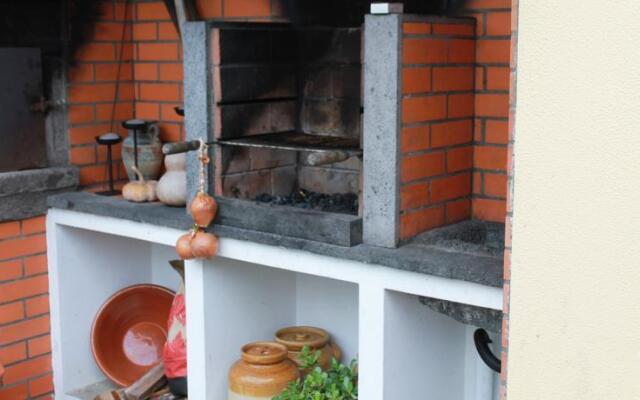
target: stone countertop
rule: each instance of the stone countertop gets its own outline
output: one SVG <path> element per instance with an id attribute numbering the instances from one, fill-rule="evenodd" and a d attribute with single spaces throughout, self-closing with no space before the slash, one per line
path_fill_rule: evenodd
<path id="1" fill-rule="evenodd" d="M 307 240 L 248 230 L 218 224 L 209 229 L 218 236 L 301 250 L 323 255 L 374 264 L 446 278 L 471 282 L 487 286 L 500 288 L 503 284 L 503 259 L 499 248 L 487 248 L 467 242 L 468 236 L 476 236 L 483 222 L 470 222 L 431 232 L 395 249 L 371 246 L 363 244 L 351 247 L 344 247 Z M 192 221 L 183 208 L 168 207 L 158 203 L 131 203 L 117 197 L 107 197 L 85 192 L 71 192 L 48 197 L 48 207 L 69 210 L 168 227 L 186 231 L 191 227 Z M 500 236 L 493 227 L 488 230 L 491 236 Z M 459 234 L 469 231 L 469 226 L 472 234 Z"/>

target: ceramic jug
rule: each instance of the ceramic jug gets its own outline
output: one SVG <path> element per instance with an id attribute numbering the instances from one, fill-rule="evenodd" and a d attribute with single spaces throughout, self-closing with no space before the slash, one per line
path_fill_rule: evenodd
<path id="1" fill-rule="evenodd" d="M 280 329 L 276 332 L 275 337 L 276 342 L 288 347 L 288 357 L 300 367 L 303 365 L 300 359 L 300 353 L 305 346 L 309 347 L 311 351 L 321 351 L 320 357 L 318 363 L 323 370 L 327 370 L 331 365 L 332 357 L 341 362 L 342 351 L 336 344 L 332 343 L 329 333 L 325 330 L 320 328 L 307 326 L 297 326 Z"/>
<path id="2" fill-rule="evenodd" d="M 145 180 L 157 180 L 160 174 L 163 159 L 162 148 L 162 144 L 159 138 L 159 128 L 155 122 L 143 123 L 146 121 L 139 121 L 145 125 L 143 129 L 138 130 L 137 135 L 138 168 L 142 174 Z M 128 136 L 122 143 L 122 158 L 129 180 L 132 181 L 137 180 L 136 175 L 132 168 L 135 159 L 134 154 L 134 141 L 133 137 L 134 133 L 130 128 Z"/>
<path id="3" fill-rule="evenodd" d="M 164 163 L 166 171 L 159 181 L 156 190 L 158 199 L 164 204 L 172 206 L 184 206 L 186 203 L 187 193 L 186 157 L 185 153 L 166 155 Z"/>
<path id="4" fill-rule="evenodd" d="M 270 400 L 284 391 L 290 382 L 297 380 L 300 376 L 296 364 L 287 357 L 287 348 L 280 344 L 272 342 L 255 342 L 242 347 L 242 358 L 231 367 L 228 378 L 229 386 L 227 400 Z"/>

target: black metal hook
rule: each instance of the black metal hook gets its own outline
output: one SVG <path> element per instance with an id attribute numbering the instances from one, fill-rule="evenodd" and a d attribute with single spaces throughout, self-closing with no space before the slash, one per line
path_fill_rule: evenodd
<path id="1" fill-rule="evenodd" d="M 498 373 L 502 372 L 501 371 L 501 360 L 494 355 L 489 345 L 492 341 L 489 336 L 486 330 L 482 329 L 477 329 L 474 333 L 474 342 L 477 350 L 481 358 L 488 367 Z"/>

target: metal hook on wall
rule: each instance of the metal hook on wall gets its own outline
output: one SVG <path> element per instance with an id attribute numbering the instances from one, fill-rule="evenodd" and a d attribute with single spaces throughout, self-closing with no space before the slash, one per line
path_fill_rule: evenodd
<path id="1" fill-rule="evenodd" d="M 489 368 L 498 373 L 502 372 L 501 371 L 501 360 L 493 354 L 492 350 L 489 346 L 492 342 L 486 330 L 482 329 L 477 329 L 474 333 L 474 341 L 475 345 L 480 357 Z"/>

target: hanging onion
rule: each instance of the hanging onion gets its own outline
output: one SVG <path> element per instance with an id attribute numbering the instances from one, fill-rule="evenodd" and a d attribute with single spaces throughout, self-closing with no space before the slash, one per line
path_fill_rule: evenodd
<path id="1" fill-rule="evenodd" d="M 208 227 L 213 220 L 216 214 L 218 206 L 214 198 L 203 192 L 199 192 L 192 201 L 190 208 L 191 214 L 194 221 L 199 227 Z"/>

